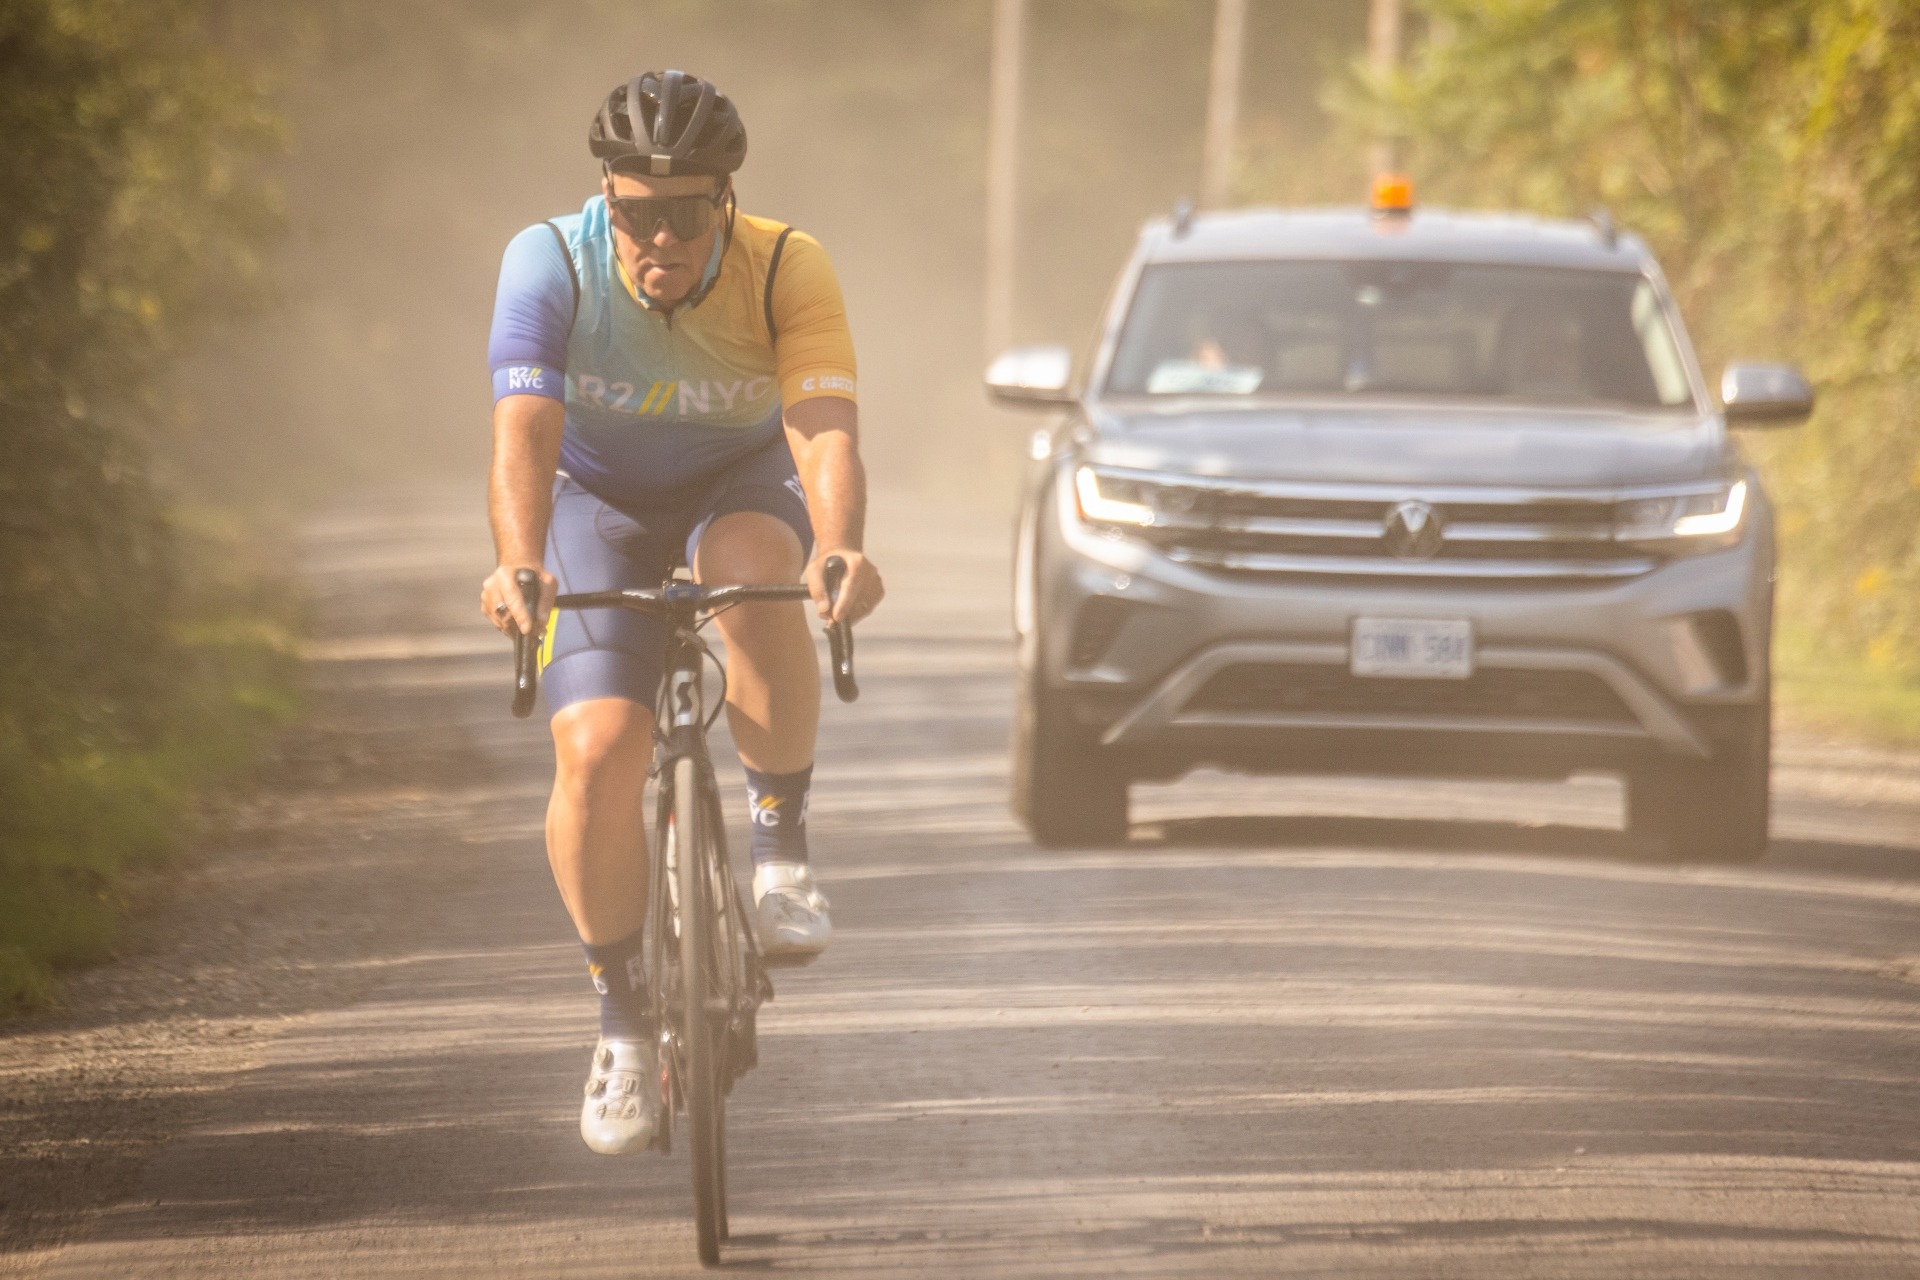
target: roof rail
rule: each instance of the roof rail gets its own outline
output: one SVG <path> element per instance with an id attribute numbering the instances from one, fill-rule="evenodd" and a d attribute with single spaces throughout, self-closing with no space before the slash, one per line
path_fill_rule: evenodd
<path id="1" fill-rule="evenodd" d="M 1176 203 L 1173 213 L 1172 230 L 1175 238 L 1183 238 L 1190 232 L 1195 212 L 1195 204 L 1189 199 L 1183 198 Z"/>
<path id="2" fill-rule="evenodd" d="M 1604 247 L 1610 250 L 1616 248 L 1618 241 L 1618 230 L 1610 213 L 1605 207 L 1597 207 L 1588 214 L 1588 220 L 1593 226 L 1600 241 Z"/>

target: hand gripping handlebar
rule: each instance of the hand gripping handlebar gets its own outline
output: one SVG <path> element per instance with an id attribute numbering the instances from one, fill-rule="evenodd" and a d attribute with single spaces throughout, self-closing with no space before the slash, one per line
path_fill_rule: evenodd
<path id="1" fill-rule="evenodd" d="M 829 642 L 830 664 L 836 693 L 843 702 L 855 702 L 859 696 L 859 689 L 853 673 L 854 644 L 850 626 L 834 619 L 825 628 Z M 831 611 L 837 604 L 841 587 L 848 569 L 846 561 L 840 556 L 829 556 L 823 564 L 823 579 Z"/>
<path id="2" fill-rule="evenodd" d="M 541 636 L 521 633 L 516 627 L 514 635 L 515 653 L 515 686 L 511 709 L 515 718 L 527 718 L 536 702 Z M 537 619 L 540 590 L 539 574 L 533 570 L 524 568 L 516 571 L 515 580 L 530 617 Z"/>

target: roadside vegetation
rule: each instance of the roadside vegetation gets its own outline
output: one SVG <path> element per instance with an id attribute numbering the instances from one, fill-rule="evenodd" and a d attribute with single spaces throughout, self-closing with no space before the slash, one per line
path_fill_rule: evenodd
<path id="1" fill-rule="evenodd" d="M 7 460 L 0 472 L 0 593 L 11 619 L 0 631 L 0 1014 L 50 1002 L 57 969 L 100 959 L 111 946 L 125 903 L 125 874 L 176 849 L 197 788 L 243 765 L 257 736 L 292 710 L 290 605 L 241 532 L 158 481 L 174 443 L 193 428 L 168 378 L 189 337 L 208 320 L 262 296 L 261 252 L 278 220 L 261 165 L 279 139 L 259 84 L 209 30 L 215 13 L 197 0 L 14 0 L 0 8 L 0 243 L 0 424 Z"/>
<path id="2" fill-rule="evenodd" d="M 1497 0 L 1420 0 L 1424 20 L 1399 75 L 1341 77 L 1329 103 L 1346 124 L 1345 155 L 1374 132 L 1398 136 L 1426 202 L 1581 216 L 1599 207 L 1648 240 L 1665 265 L 1711 376 L 1730 358 L 1795 361 L 1814 379 L 1821 405 L 1809 426 L 1746 439 L 1781 510 L 1780 663 L 1782 700 L 1814 721 L 1860 727 L 1881 736 L 1920 738 L 1920 217 L 1920 80 L 1920 9 L 1903 0 Z M 1255 184 L 1281 191 L 1287 179 L 1271 156 L 1248 171 Z"/>

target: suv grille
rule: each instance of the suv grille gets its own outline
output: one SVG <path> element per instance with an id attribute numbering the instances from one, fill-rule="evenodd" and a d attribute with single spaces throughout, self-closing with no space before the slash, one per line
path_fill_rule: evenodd
<path id="1" fill-rule="evenodd" d="M 1353 676 L 1342 668 L 1322 665 L 1257 663 L 1228 666 L 1214 675 L 1186 705 L 1189 712 L 1339 713 L 1544 719 L 1631 725 L 1637 723 L 1631 711 L 1604 680 L 1585 672 L 1518 669 L 1485 669 L 1463 680 L 1388 679 Z"/>
<path id="2" fill-rule="evenodd" d="M 1660 558 L 1617 534 L 1623 506 L 1655 496 L 1717 492 L 1710 484 L 1652 490 L 1571 492 L 1560 494 L 1481 488 L 1410 488 L 1225 481 L 1100 468 L 1103 490 L 1113 480 L 1153 508 L 1153 524 L 1135 531 L 1175 560 L 1236 575 L 1306 574 L 1435 579 L 1609 580 L 1637 576 L 1657 567 Z"/>

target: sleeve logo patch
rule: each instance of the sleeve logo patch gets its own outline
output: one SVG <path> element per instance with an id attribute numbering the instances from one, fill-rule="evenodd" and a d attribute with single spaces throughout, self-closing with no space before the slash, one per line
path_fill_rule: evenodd
<path id="1" fill-rule="evenodd" d="M 507 390 L 512 391 L 545 390 L 543 379 L 544 368 L 535 366 L 510 367 L 507 371 Z"/>
<path id="2" fill-rule="evenodd" d="M 852 395 L 855 391 L 855 383 L 853 379 L 839 376 L 827 375 L 825 376 L 809 376 L 801 382 L 801 390 L 808 392 L 819 390 L 824 391 L 841 391 Z"/>

